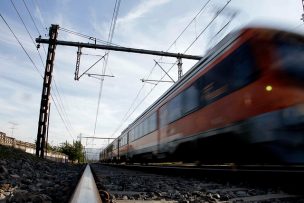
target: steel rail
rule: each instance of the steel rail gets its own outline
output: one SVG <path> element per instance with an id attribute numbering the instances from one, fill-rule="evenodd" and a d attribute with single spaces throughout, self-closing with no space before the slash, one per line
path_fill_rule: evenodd
<path id="1" fill-rule="evenodd" d="M 75 190 L 70 199 L 69 203 L 102 203 L 101 196 L 100 198 L 99 192 L 96 185 L 94 177 L 93 177 L 91 169 L 89 165 L 87 165 L 79 181 Z"/>

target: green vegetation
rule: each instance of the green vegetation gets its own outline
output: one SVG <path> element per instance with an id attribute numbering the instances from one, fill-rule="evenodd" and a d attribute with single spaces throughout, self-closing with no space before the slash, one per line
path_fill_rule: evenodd
<path id="1" fill-rule="evenodd" d="M 57 149 L 58 151 L 63 153 L 67 155 L 68 155 L 69 159 L 70 160 L 74 162 L 77 161 L 78 163 L 82 163 L 86 160 L 84 160 L 83 147 L 80 141 L 75 141 L 77 142 L 73 142 L 73 144 L 66 143 L 62 143 Z"/>

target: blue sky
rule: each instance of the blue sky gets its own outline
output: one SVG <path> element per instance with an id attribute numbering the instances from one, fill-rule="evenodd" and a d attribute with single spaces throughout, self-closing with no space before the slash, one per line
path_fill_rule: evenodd
<path id="1" fill-rule="evenodd" d="M 0 130 L 11 136 L 11 122 L 18 124 L 12 135 L 18 139 L 33 142 L 36 138 L 42 83 L 42 79 L 13 36 L 1 18 L 0 21 L 0 77 L 1 81 L 0 90 Z M 141 88 L 143 89 L 135 102 L 135 107 L 149 93 L 154 86 L 149 84 L 144 85 L 139 79 L 146 78 L 154 65 L 153 59 L 160 60 L 159 57 L 125 53 L 111 52 L 106 73 L 116 77 L 106 78 L 104 83 L 95 137 L 115 137 L 171 85 L 167 83 L 159 83 L 144 101 L 134 111 L 122 125 L 121 122 Z M 165 51 L 205 3 L 208 0 L 122 0 L 113 39 L 113 43 L 124 46 Z M 59 110 L 68 124 L 68 133 L 52 101 L 49 135 L 50 144 L 56 145 L 67 140 L 70 142 L 81 133 L 85 136 L 93 136 L 99 88 L 99 81 L 85 76 L 78 81 L 73 81 L 76 61 L 77 48 L 57 46 L 56 52 L 54 76 L 60 95 L 55 91 L 54 82 L 52 92 Z M 189 50 L 186 54 L 202 55 L 228 32 L 234 29 L 248 25 L 266 25 L 303 32 L 304 28 L 300 19 L 303 12 L 301 0 L 232 0 L 224 11 Z M 25 0 L 25 1 L 43 38 L 48 32 L 46 28 L 52 24 L 107 41 L 115 0 L 92 0 L 88 1 L 72 0 L 55 0 L 49 1 Z M 44 69 L 34 45 L 29 37 L 12 4 L 13 2 L 34 39 L 39 36 L 22 0 L 1 0 L 0 5 L 0 12 L 11 27 L 39 69 L 42 74 Z M 189 27 L 189 28 L 171 48 L 170 52 L 183 52 L 213 17 L 218 9 L 226 4 L 227 0 L 211 0 L 205 9 Z M 99 58 L 95 56 L 82 55 L 80 68 L 81 72 L 87 68 Z M 88 40 L 60 31 L 58 37 L 62 40 L 89 42 Z M 229 26 L 217 38 L 211 39 L 215 34 L 227 21 L 235 11 L 237 15 Z M 85 140 L 82 142 L 89 147 L 102 147 L 108 142 Z M 159 68 L 155 68 L 149 79 L 160 79 L 164 74 Z M 103 55 L 105 51 L 84 49 L 82 53 Z M 103 60 L 92 69 L 91 73 L 101 73 Z M 183 67 L 185 73 L 196 61 L 184 61 Z M 177 69 L 175 66 L 170 73 L 173 78 L 177 79 Z M 163 62 L 173 63 L 177 59 L 163 58 Z M 39 48 L 44 63 L 46 57 L 44 51 Z M 171 65 L 163 63 L 163 68 L 168 69 Z M 115 135 L 113 132 L 121 126 Z M 62 112 L 61 103 L 63 104 L 64 112 Z"/>

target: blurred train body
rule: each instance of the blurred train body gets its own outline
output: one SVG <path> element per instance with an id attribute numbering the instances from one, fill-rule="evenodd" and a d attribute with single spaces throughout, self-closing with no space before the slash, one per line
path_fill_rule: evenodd
<path id="1" fill-rule="evenodd" d="M 283 31 L 265 28 L 246 28 L 237 32 L 229 34 L 162 96 L 122 132 L 120 136 L 104 149 L 100 154 L 100 161 L 133 162 L 178 161 L 200 161 L 204 163 L 276 164 L 304 164 L 304 37 L 300 35 Z"/>

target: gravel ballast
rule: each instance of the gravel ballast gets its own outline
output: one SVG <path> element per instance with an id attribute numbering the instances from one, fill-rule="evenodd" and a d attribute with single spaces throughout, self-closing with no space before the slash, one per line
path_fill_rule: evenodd
<path id="1" fill-rule="evenodd" d="M 82 165 L 75 165 L 63 163 L 59 163 L 39 158 L 35 156 L 13 148 L 0 145 L 0 203 L 5 202 L 33 202 L 37 203 L 42 202 L 67 202 L 78 181 L 79 175 L 82 169 Z"/>
<path id="2" fill-rule="evenodd" d="M 131 170 L 99 164 L 93 164 L 91 166 L 95 174 L 100 192 L 101 195 L 107 192 L 110 196 L 110 200 L 107 202 L 118 202 L 116 203 L 129 202 L 153 201 L 156 202 L 179 202 L 183 203 L 198 202 L 304 202 L 304 198 L 300 196 L 285 193 L 278 188 L 262 188 L 249 186 L 246 184 L 240 182 L 236 184 L 228 181 L 217 181 L 210 178 L 206 179 L 193 177 L 173 176 L 155 174 L 143 172 L 136 170 Z"/>

